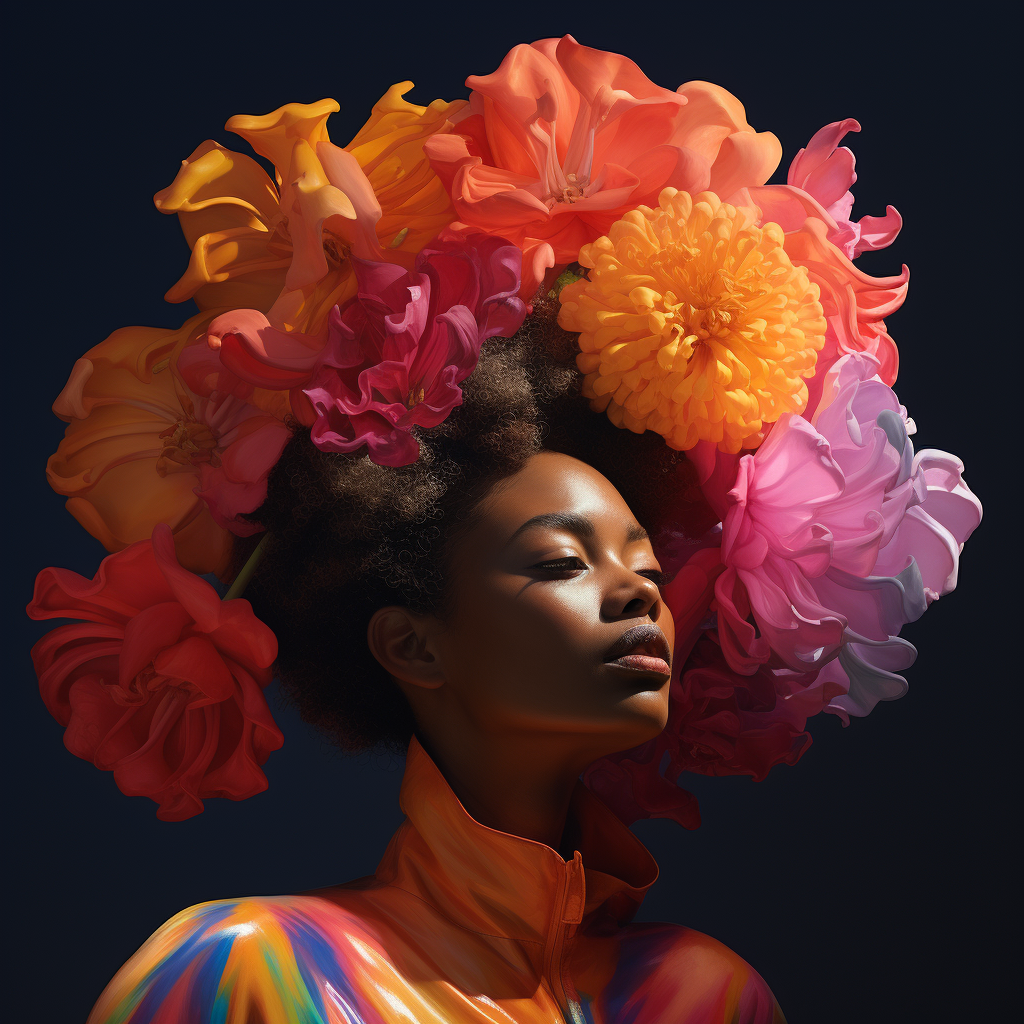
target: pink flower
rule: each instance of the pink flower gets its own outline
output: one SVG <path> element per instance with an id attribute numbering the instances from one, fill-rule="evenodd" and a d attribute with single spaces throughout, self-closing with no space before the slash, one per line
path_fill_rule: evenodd
<path id="1" fill-rule="evenodd" d="M 894 393 L 875 375 L 877 360 L 865 354 L 842 357 L 826 375 L 822 400 L 810 421 L 799 416 L 784 415 L 755 454 L 741 457 L 722 529 L 722 558 L 727 568 L 717 580 L 718 631 L 725 657 L 733 670 L 752 676 L 764 664 L 800 673 L 821 671 L 812 687 L 829 710 L 842 714 L 866 715 L 879 699 L 893 699 L 907 690 L 899 672 L 911 664 L 917 652 L 897 635 L 904 624 L 919 617 L 931 601 L 955 588 L 960 549 L 981 518 L 981 505 L 961 479 L 962 463 L 949 453 L 926 449 L 915 456 L 908 435 L 911 426 Z"/>
<path id="2" fill-rule="evenodd" d="M 420 449 L 411 429 L 437 426 L 463 399 L 458 384 L 474 370 L 482 342 L 496 335 L 511 336 L 522 323 L 526 308 L 518 296 L 521 252 L 503 239 L 480 235 L 464 236 L 442 237 L 420 253 L 411 272 L 392 265 L 354 260 L 359 288 L 357 299 L 331 315 L 329 341 L 305 391 L 316 413 L 311 438 L 323 450 L 350 452 L 367 445 L 369 458 L 380 465 L 401 466 L 416 461 Z"/>
<path id="3" fill-rule="evenodd" d="M 322 354 L 327 337 L 327 318 L 320 334 L 311 335 L 296 331 L 286 331 L 272 325 L 264 313 L 253 309 L 235 309 L 222 314 L 213 320 L 206 335 L 207 345 L 216 358 L 216 364 L 207 361 L 202 364 L 214 375 L 229 374 L 234 384 L 233 393 L 244 399 L 254 390 L 287 391 L 291 409 L 298 420 L 307 426 L 313 423 L 313 415 L 302 389 L 308 382 Z"/>
<path id="4" fill-rule="evenodd" d="M 850 118 L 824 126 L 812 137 L 806 148 L 800 150 L 792 160 L 786 182 L 803 190 L 824 208 L 837 226 L 828 232 L 828 240 L 843 250 L 848 258 L 855 259 L 861 252 L 881 249 L 891 244 L 902 227 L 902 220 L 895 208 L 887 205 L 885 217 L 864 217 L 858 222 L 851 219 L 854 198 L 850 188 L 857 181 L 854 153 L 847 147 L 838 147 L 839 141 L 850 131 L 860 132 L 861 128 L 856 120 Z"/>
<path id="5" fill-rule="evenodd" d="M 261 531 L 262 527 L 240 517 L 242 513 L 254 512 L 266 498 L 268 476 L 291 435 L 291 430 L 283 421 L 251 403 L 261 400 L 255 390 L 224 369 L 217 353 L 201 343 L 184 348 L 178 355 L 174 370 L 196 397 L 192 403 L 197 421 L 206 425 L 218 446 L 210 452 L 208 461 L 194 462 L 199 484 L 193 491 L 204 500 L 216 524 L 238 536 L 248 536 Z"/>
<path id="6" fill-rule="evenodd" d="M 149 797 L 159 804 L 158 818 L 179 821 L 203 811 L 203 798 L 220 797 L 241 800 L 264 790 L 268 783 L 260 767 L 283 740 L 263 696 L 278 649 L 274 634 L 253 613 L 248 600 L 221 601 L 211 585 L 178 565 L 170 527 L 159 523 L 151 536 L 105 558 L 91 581 L 65 569 L 48 568 L 39 573 L 27 612 L 33 619 L 66 618 L 85 620 L 51 630 L 31 651 L 46 708 L 65 728 L 65 744 L 72 753 L 112 773 L 122 793 Z"/>
<path id="7" fill-rule="evenodd" d="M 266 499 L 269 474 L 291 436 L 291 431 L 285 424 L 230 396 L 218 395 L 205 400 L 207 421 L 221 429 L 221 443 L 223 447 L 218 460 L 202 464 L 199 468 L 199 485 L 194 492 L 205 501 L 214 521 L 237 536 L 249 536 L 263 530 L 261 526 L 241 518 L 241 514 L 254 512 Z"/>
<path id="8" fill-rule="evenodd" d="M 711 189 L 724 199 L 742 186 L 763 184 L 770 177 L 782 155 L 778 140 L 770 133 L 756 133 L 746 121 L 742 104 L 728 92 L 707 82 L 688 82 L 674 92 L 653 84 L 633 61 L 617 54 L 584 47 L 570 35 L 514 47 L 493 74 L 466 79 L 472 92 L 469 107 L 452 117 L 453 132 L 431 136 L 423 146 L 431 164 L 448 191 L 460 222 L 510 239 L 524 251 L 523 296 L 530 299 L 548 268 L 576 261 L 580 247 L 606 233 L 614 221 L 641 204 L 655 206 L 661 190 L 668 185 L 694 194 Z"/>

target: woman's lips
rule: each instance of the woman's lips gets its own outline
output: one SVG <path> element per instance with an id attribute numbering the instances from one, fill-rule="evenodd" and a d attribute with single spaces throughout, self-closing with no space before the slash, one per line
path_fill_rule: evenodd
<path id="1" fill-rule="evenodd" d="M 671 673 L 670 665 L 662 658 L 644 654 L 627 654 L 617 659 L 606 662 L 606 664 L 618 666 L 631 671 L 658 674 L 668 677 Z"/>

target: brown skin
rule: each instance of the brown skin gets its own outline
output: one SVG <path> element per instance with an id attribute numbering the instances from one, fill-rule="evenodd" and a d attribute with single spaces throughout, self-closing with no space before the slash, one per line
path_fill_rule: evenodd
<path id="1" fill-rule="evenodd" d="M 486 826 L 544 843 L 571 860 L 576 823 L 567 820 L 570 797 L 580 773 L 597 758 L 635 746 L 659 734 L 667 724 L 669 678 L 660 674 L 635 672 L 604 662 L 604 653 L 629 627 L 655 622 L 673 649 L 674 624 L 656 583 L 642 573 L 661 569 L 648 539 L 628 539 L 637 521 L 619 493 L 602 474 L 571 456 L 544 451 L 532 456 L 522 470 L 493 487 L 478 507 L 483 516 L 460 544 L 453 569 L 453 612 L 444 620 L 396 605 L 378 609 L 368 626 L 368 642 L 374 655 L 405 693 L 417 722 L 416 734 L 469 814 Z M 593 521 L 594 534 L 585 537 L 564 526 L 533 526 L 511 538 L 534 515 L 573 512 Z M 559 567 L 538 567 L 538 563 L 571 559 Z"/>

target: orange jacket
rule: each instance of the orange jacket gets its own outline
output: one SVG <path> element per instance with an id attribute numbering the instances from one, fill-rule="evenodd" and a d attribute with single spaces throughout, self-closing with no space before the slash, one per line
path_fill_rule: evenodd
<path id="1" fill-rule="evenodd" d="M 393 837 L 374 875 L 302 895 L 207 902 L 186 910 L 159 929 L 111 981 L 91 1013 L 90 1024 L 502 1024 L 784 1024 L 783 1016 L 766 984 L 742 959 L 713 939 L 678 925 L 659 923 L 628 924 L 659 872 L 653 857 L 627 827 L 580 782 L 574 791 L 570 810 L 581 826 L 579 848 L 568 862 L 549 846 L 483 826 L 468 814 L 415 736 L 409 747 L 399 804 L 407 817 Z"/>

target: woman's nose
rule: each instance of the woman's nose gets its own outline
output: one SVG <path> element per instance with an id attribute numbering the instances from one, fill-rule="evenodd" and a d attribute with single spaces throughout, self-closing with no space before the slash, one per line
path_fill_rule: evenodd
<path id="1" fill-rule="evenodd" d="M 621 578 L 607 596 L 605 603 L 605 616 L 611 619 L 650 617 L 655 622 L 660 614 L 661 604 L 661 595 L 658 586 L 651 580 L 625 569 Z"/>

